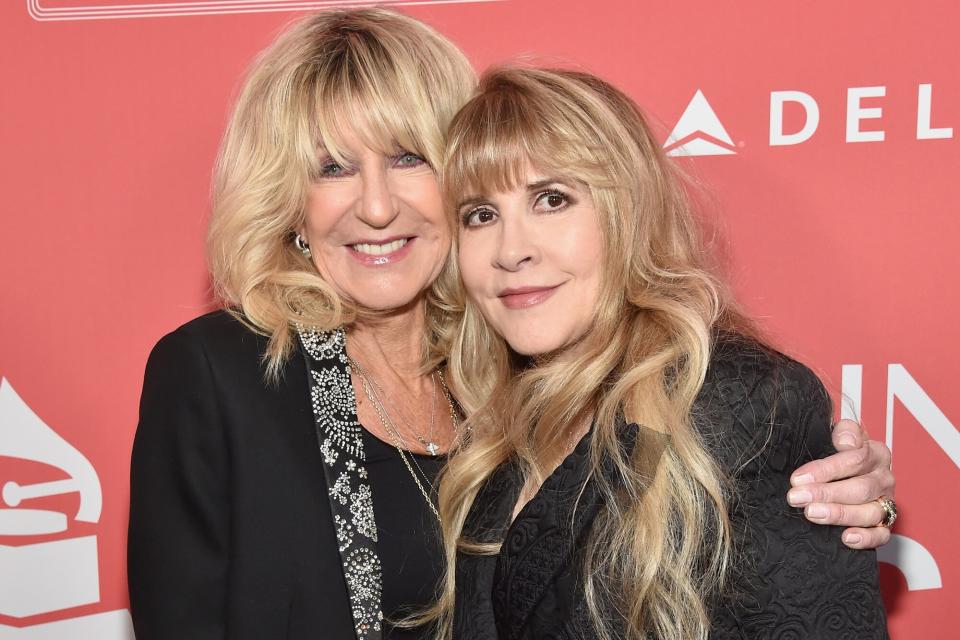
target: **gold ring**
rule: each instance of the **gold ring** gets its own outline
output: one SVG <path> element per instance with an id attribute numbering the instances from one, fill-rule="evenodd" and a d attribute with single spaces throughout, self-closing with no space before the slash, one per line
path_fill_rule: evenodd
<path id="1" fill-rule="evenodd" d="M 882 526 L 889 529 L 892 527 L 898 516 L 896 504 L 893 500 L 884 496 L 882 496 L 876 500 L 879 504 L 884 512 L 884 515 L 881 520 L 876 526 Z"/>

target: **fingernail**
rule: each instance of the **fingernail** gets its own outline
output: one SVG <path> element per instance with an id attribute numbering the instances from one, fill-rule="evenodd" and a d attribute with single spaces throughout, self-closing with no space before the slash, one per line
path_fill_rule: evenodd
<path id="1" fill-rule="evenodd" d="M 803 474 L 795 476 L 792 480 L 792 484 L 796 486 L 808 484 L 813 483 L 814 479 L 812 474 Z"/>
<path id="2" fill-rule="evenodd" d="M 852 447 L 856 446 L 856 439 L 852 434 L 844 432 L 839 436 L 839 440 L 842 445 Z"/>
<path id="3" fill-rule="evenodd" d="M 829 514 L 829 510 L 823 505 L 818 504 L 814 504 L 807 507 L 806 513 L 809 518 L 820 520 L 827 518 Z"/>
<path id="4" fill-rule="evenodd" d="M 848 544 L 859 544 L 862 540 L 862 536 L 858 534 L 849 534 L 843 534 L 843 541 Z"/>
<path id="5" fill-rule="evenodd" d="M 794 506 L 801 506 L 810 503 L 812 500 L 812 495 L 810 491 L 793 489 L 788 492 L 788 503 Z"/>

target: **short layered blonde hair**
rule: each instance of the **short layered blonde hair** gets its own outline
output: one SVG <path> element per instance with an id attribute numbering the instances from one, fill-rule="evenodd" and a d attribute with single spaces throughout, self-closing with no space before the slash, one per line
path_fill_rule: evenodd
<path id="1" fill-rule="evenodd" d="M 327 153 L 338 161 L 344 161 L 344 135 L 348 130 L 373 149 L 393 153 L 399 147 L 422 156 L 434 167 L 440 167 L 447 124 L 476 87 L 476 75 L 463 53 L 432 28 L 410 17 L 382 9 L 319 12 L 292 24 L 257 58 L 248 74 L 225 132 L 215 170 L 211 221 L 206 246 L 216 297 L 252 327 L 270 338 L 267 356 L 268 370 L 274 375 L 293 345 L 291 326 L 298 322 L 326 330 L 352 321 L 360 310 L 340 297 L 293 244 L 294 231 L 302 226 L 310 183 L 317 178 L 321 153 Z M 438 294 L 432 289 L 427 295 L 426 355 L 445 323 L 443 309 L 435 304 Z M 456 287 L 455 277 L 446 268 L 434 288 Z"/>

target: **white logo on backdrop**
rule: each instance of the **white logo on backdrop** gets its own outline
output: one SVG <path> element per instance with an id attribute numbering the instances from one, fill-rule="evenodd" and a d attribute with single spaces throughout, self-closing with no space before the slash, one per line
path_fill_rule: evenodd
<path id="1" fill-rule="evenodd" d="M 178 1 L 172 0 L 141 3 L 119 2 L 115 0 L 72 0 L 67 7 L 61 2 L 46 0 L 27 0 L 27 9 L 30 16 L 37 21 L 64 21 L 143 18 L 294 11 L 355 6 L 366 6 L 374 3 L 367 0 L 328 0 L 324 1 L 294 0 L 242 0 Z M 458 4 L 499 1 L 505 0 L 378 0 L 377 5 L 440 4 Z"/>
<path id="2" fill-rule="evenodd" d="M 22 484 L 13 479 L 1 478 L 0 536 L 47 536 L 67 532 L 69 528 L 68 514 L 50 510 L 23 507 L 23 503 L 40 498 L 71 493 L 79 493 L 79 507 L 71 516 L 74 521 L 92 523 L 99 522 L 102 506 L 101 486 L 95 470 L 86 457 L 42 421 L 16 393 L 6 379 L 0 378 L 0 456 L 31 461 L 61 470 L 69 478 L 31 484 Z M 22 618 L 100 602 L 97 538 L 94 534 L 19 545 L 0 544 L 0 615 Z M 19 628 L 0 625 L 0 640 L 72 640 L 78 638 L 96 638 L 100 640 L 131 640 L 133 635 L 129 612 L 125 609 L 110 612 Z"/>
<path id="3" fill-rule="evenodd" d="M 664 145 L 668 156 L 686 156 L 729 155 L 737 153 L 731 138 L 701 90 L 698 89 L 683 113 Z"/>
<path id="4" fill-rule="evenodd" d="M 887 368 L 886 417 L 886 444 L 893 452 L 894 442 L 894 401 L 899 400 L 944 453 L 960 470 L 960 433 L 902 364 L 889 364 Z M 878 550 L 878 560 L 895 565 L 905 576 L 909 590 L 942 589 L 941 574 L 935 558 L 921 543 L 903 535 L 893 535 L 891 542 Z M 861 415 L 863 366 L 858 364 L 847 364 L 842 366 L 841 384 L 843 401 L 841 407 L 841 417 L 856 420 Z"/>
<path id="5" fill-rule="evenodd" d="M 698 90 L 675 126 L 664 146 L 670 156 L 730 155 L 737 152 L 732 141 L 702 92 Z M 815 97 L 807 92 L 792 90 L 770 91 L 769 116 L 769 147 L 798 145 L 809 140 L 817 133 L 821 120 L 821 110 Z M 847 87 L 844 143 L 883 142 L 886 138 L 882 125 L 884 110 L 882 101 L 887 95 L 887 86 Z M 954 137 L 954 128 L 949 126 L 933 126 L 933 84 L 918 84 L 917 88 L 916 109 L 916 140 L 950 139 Z M 802 114 L 802 125 L 787 132 L 784 120 L 784 112 L 788 104 Z"/>

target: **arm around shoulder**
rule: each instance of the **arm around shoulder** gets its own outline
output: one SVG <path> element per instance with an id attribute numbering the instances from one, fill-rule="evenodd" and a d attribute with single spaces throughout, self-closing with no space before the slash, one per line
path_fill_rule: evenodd
<path id="1" fill-rule="evenodd" d="M 131 459 L 131 495 L 128 549 L 128 571 L 131 606 L 137 640 L 226 638 L 225 601 L 229 544 L 229 461 L 220 411 L 207 356 L 199 339 L 183 328 L 163 338 L 153 350 L 147 364 L 140 406 L 140 416 Z"/>
<path id="2" fill-rule="evenodd" d="M 843 546 L 838 527 L 815 525 L 805 519 L 801 510 L 788 506 L 782 498 L 788 489 L 790 473 L 799 464 L 832 452 L 829 398 L 816 376 L 806 367 L 785 357 L 753 386 L 739 412 L 738 425 L 753 433 L 742 441 L 760 445 L 748 454 L 749 462 L 733 474 L 735 487 L 731 513 L 735 539 L 734 576 L 731 592 L 733 599 L 725 618 L 749 637 L 774 637 L 792 630 L 797 637 L 820 638 L 887 638 L 885 615 L 879 590 L 876 554 L 871 551 L 856 551 Z"/>

